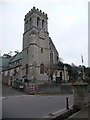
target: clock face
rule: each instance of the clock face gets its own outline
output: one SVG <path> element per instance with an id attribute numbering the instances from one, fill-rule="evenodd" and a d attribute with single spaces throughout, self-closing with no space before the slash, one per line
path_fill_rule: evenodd
<path id="1" fill-rule="evenodd" d="M 40 30 L 39 35 L 40 38 L 45 39 L 45 34 L 43 30 Z"/>

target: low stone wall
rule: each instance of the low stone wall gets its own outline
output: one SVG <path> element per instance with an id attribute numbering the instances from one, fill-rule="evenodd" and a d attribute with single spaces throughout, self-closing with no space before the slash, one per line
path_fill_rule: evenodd
<path id="1" fill-rule="evenodd" d="M 74 104 L 75 106 L 79 106 L 81 108 L 87 107 L 88 105 L 89 100 L 88 97 L 89 99 L 88 85 L 87 83 L 81 82 L 77 82 L 79 83 L 75 82 L 77 83 L 73 84 L 73 89 L 74 89 L 73 93 L 74 99 Z"/>
<path id="2" fill-rule="evenodd" d="M 71 85 L 67 85 L 53 84 L 46 84 L 42 85 L 38 85 L 35 87 L 35 91 L 33 88 L 33 91 L 30 85 L 25 87 L 25 92 L 26 92 L 30 93 L 35 92 L 43 94 L 68 94 L 73 92 L 72 87 Z"/>
<path id="3" fill-rule="evenodd" d="M 41 93 L 46 93 L 50 94 L 51 93 L 55 94 L 56 92 L 56 94 L 60 93 L 64 94 L 65 93 L 72 93 L 72 86 L 68 85 L 63 85 L 53 84 L 55 85 L 51 84 L 53 85 L 41 85 L 40 84 L 39 89 Z"/>

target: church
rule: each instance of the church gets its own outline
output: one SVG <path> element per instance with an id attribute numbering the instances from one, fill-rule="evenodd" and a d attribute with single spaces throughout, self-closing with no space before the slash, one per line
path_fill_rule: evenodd
<path id="1" fill-rule="evenodd" d="M 53 42 L 50 36 L 49 37 L 48 24 L 48 18 L 47 14 L 46 14 L 37 8 L 37 10 L 34 6 L 25 16 L 24 20 L 24 24 L 23 43 L 23 47 L 21 52 L 17 52 L 16 55 L 13 56 L 7 55 L 2 56 L 0 59 L 2 59 L 2 71 L 0 71 L 0 72 L 2 75 L 2 82 L 12 86 L 14 85 L 14 81 L 19 80 L 17 81 L 21 80 L 23 82 L 34 83 L 41 84 L 51 82 L 61 83 L 62 82 L 67 82 L 69 79 L 69 77 L 67 69 L 59 59 L 59 55 Z"/>

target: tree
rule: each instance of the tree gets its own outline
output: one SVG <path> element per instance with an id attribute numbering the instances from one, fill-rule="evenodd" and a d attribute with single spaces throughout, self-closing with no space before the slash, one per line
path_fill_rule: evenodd
<path id="1" fill-rule="evenodd" d="M 64 64 L 67 68 L 70 79 L 74 79 L 73 80 L 77 79 L 78 75 L 78 67 L 74 65 L 71 66 L 70 64 Z"/>
<path id="2" fill-rule="evenodd" d="M 90 67 L 86 67 L 88 68 L 85 68 L 85 80 L 89 85 L 90 83 Z"/>

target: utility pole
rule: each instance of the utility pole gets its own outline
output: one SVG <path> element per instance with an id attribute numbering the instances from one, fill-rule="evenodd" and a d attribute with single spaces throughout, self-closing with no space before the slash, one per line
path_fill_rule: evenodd
<path id="1" fill-rule="evenodd" d="M 85 74 L 83 62 L 85 62 L 83 60 L 83 56 L 81 54 L 82 66 L 82 77 L 84 81 L 85 79 Z"/>

